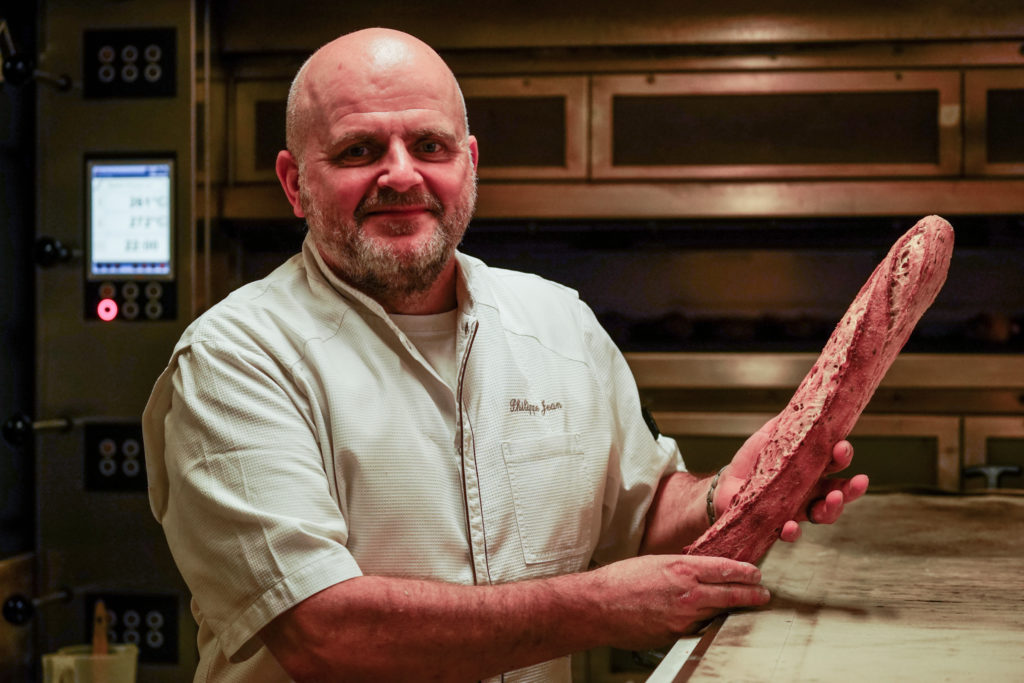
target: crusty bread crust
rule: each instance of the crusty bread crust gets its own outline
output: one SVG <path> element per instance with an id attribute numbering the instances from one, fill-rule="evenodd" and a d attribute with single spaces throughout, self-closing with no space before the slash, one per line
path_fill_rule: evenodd
<path id="1" fill-rule="evenodd" d="M 949 223 L 936 215 L 923 218 L 894 244 L 886 258 L 878 265 L 837 326 L 817 360 L 782 413 L 759 457 L 753 474 L 714 525 L 685 549 L 686 554 L 727 557 L 750 562 L 758 561 L 778 537 L 785 522 L 794 518 L 807 504 L 830 461 L 833 445 L 846 438 L 922 315 L 933 302 L 945 280 L 953 246 L 953 230 Z"/>

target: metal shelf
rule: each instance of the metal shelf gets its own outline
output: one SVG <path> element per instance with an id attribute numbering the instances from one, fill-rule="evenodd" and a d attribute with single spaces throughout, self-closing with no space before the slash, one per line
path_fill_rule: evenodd
<path id="1" fill-rule="evenodd" d="M 796 389 L 819 355 L 815 353 L 626 353 L 626 358 L 641 389 Z M 906 353 L 897 358 L 881 384 L 883 388 L 932 389 L 1024 389 L 1024 355 L 942 354 L 916 354 Z"/>
<path id="2" fill-rule="evenodd" d="M 963 180 L 896 180 L 681 182 L 480 182 L 477 218 L 485 219 L 616 219 L 807 217 L 914 215 L 941 214 L 1024 214 L 1024 179 L 967 179 Z M 229 220 L 295 220 L 278 184 L 263 183 L 215 187 L 217 217 Z"/>

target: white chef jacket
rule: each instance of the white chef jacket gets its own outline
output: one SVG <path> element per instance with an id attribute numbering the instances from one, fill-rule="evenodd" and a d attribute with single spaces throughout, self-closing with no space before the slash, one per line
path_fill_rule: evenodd
<path id="1" fill-rule="evenodd" d="M 621 354 L 574 291 L 532 275 L 487 267 L 477 259 L 458 253 L 457 386 L 447 385 L 375 301 L 341 282 L 324 264 L 308 237 L 302 251 L 264 279 L 241 287 L 189 326 L 156 384 L 143 418 L 151 508 L 165 531 L 172 554 L 193 595 L 192 610 L 199 626 L 200 664 L 195 681 L 272 683 L 289 680 L 257 635 L 276 616 L 322 589 L 364 573 L 472 584 L 494 584 L 581 571 L 636 554 L 644 529 L 644 518 L 661 477 L 684 466 L 672 439 L 654 439 L 644 421 L 634 380 Z M 567 657 L 504 675 L 503 681 L 570 681 Z"/>

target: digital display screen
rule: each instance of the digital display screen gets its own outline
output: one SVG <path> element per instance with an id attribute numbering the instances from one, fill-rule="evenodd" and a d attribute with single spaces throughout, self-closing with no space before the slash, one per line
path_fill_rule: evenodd
<path id="1" fill-rule="evenodd" d="M 169 159 L 142 160 L 91 160 L 87 161 L 88 203 L 88 278 L 92 280 L 109 279 L 173 279 L 173 161 Z"/>

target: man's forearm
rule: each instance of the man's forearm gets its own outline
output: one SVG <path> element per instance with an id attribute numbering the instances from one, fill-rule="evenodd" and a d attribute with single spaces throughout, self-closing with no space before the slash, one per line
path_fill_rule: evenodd
<path id="1" fill-rule="evenodd" d="M 467 586 L 392 577 L 361 577 L 342 582 L 311 597 L 275 619 L 259 635 L 293 680 L 301 681 L 473 681 L 597 646 L 643 649 L 665 645 L 726 608 L 764 604 L 768 599 L 755 566 L 722 558 L 669 555 L 650 555 L 617 562 L 588 572 L 493 586 Z"/>
<path id="2" fill-rule="evenodd" d="M 299 681 L 342 680 L 375 680 L 470 681 L 607 643 L 612 638 L 601 630 L 609 623 L 595 591 L 588 591 L 584 584 L 593 577 L 579 574 L 498 586 L 477 587 L 408 579 L 366 576 L 340 583 L 306 600 L 260 634 L 290 675 Z"/>
<path id="3" fill-rule="evenodd" d="M 662 479 L 646 519 L 646 529 L 640 550 L 642 554 L 681 553 L 683 548 L 703 533 L 708 527 L 706 500 L 712 477 L 696 475 L 688 472 L 676 472 Z"/>

